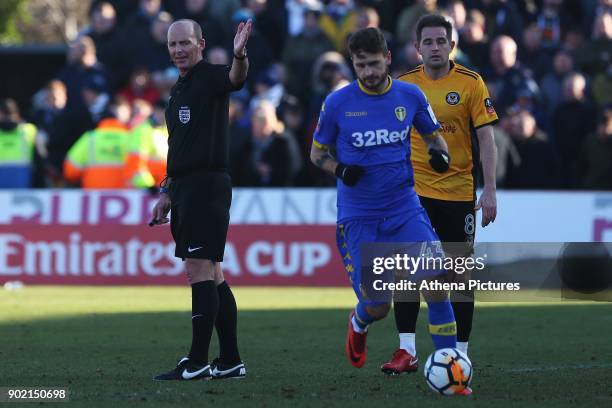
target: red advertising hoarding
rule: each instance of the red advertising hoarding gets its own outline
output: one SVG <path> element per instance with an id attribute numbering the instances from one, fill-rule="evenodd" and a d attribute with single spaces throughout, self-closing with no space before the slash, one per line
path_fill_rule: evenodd
<path id="1" fill-rule="evenodd" d="M 41 226 L 26 224 L 17 224 L 12 226 L 0 225 L 0 283 L 16 280 L 29 284 L 92 285 L 139 285 L 186 284 L 181 260 L 174 257 L 174 247 L 169 228 L 111 224 L 70 226 L 63 225 Z M 282 285 L 341 286 L 349 284 L 335 246 L 335 230 L 333 226 L 237 225 L 230 228 L 223 265 L 225 276 L 233 285 Z"/>
<path id="2" fill-rule="evenodd" d="M 174 257 L 174 246 L 168 227 L 147 227 L 157 197 L 139 190 L 4 190 L 0 191 L 0 284 L 9 281 L 21 281 L 27 284 L 106 284 L 129 285 L 186 284 L 181 260 Z M 348 280 L 335 246 L 336 197 L 334 188 L 268 189 L 234 188 L 231 211 L 231 222 L 223 266 L 227 280 L 236 285 L 278 285 L 349 286 Z M 477 231 L 478 242 L 584 242 L 612 240 L 612 192 L 517 192 L 499 191 L 498 196 L 499 214 L 494 224 Z"/>

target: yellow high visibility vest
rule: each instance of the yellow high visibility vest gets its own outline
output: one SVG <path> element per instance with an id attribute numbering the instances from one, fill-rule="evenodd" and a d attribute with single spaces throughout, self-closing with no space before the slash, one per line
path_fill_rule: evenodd
<path id="1" fill-rule="evenodd" d="M 8 131 L 0 130 L 0 166 L 23 166 L 30 165 L 33 158 L 35 137 L 37 129 L 33 124 L 25 123 L 17 125 L 14 129 Z"/>

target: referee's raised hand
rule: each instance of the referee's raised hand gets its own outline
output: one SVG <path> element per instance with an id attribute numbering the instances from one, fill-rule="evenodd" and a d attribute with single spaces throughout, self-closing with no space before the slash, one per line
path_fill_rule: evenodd
<path id="1" fill-rule="evenodd" d="M 245 48 L 251 32 L 252 28 L 252 21 L 250 18 L 246 23 L 242 22 L 238 25 L 236 34 L 234 38 L 234 56 L 239 57 L 244 57 L 246 54 Z"/>
<path id="2" fill-rule="evenodd" d="M 161 193 L 160 198 L 154 207 L 152 213 L 153 217 L 149 224 L 149 226 L 164 224 L 169 222 L 168 214 L 170 210 L 171 206 L 171 201 L 169 195 L 166 193 Z"/>

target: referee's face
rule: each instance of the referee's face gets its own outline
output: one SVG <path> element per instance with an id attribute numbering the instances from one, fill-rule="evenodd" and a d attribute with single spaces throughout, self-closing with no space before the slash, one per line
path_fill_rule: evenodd
<path id="1" fill-rule="evenodd" d="M 424 27 L 421 32 L 421 38 L 420 43 L 416 44 L 416 47 L 423 60 L 424 65 L 430 68 L 441 68 L 445 66 L 449 63 L 449 56 L 454 47 L 455 43 L 447 38 L 445 29 L 442 25 L 438 27 Z"/>
<path id="2" fill-rule="evenodd" d="M 202 52 L 204 48 L 204 40 L 197 41 L 193 27 L 189 22 L 180 21 L 172 24 L 168 31 L 168 51 L 173 62 L 179 71 L 181 76 L 185 74 L 202 59 Z"/>

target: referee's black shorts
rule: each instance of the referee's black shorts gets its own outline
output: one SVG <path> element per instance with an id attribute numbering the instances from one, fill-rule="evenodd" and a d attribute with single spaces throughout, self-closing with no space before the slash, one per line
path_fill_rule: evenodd
<path id="1" fill-rule="evenodd" d="M 420 201 L 427 213 L 433 227 L 449 255 L 454 256 L 470 256 L 473 252 L 473 246 L 475 235 L 476 223 L 475 225 L 475 201 L 449 201 L 419 196 Z"/>
<path id="2" fill-rule="evenodd" d="M 206 259 L 216 262 L 222 262 L 229 223 L 232 194 L 231 178 L 226 172 L 218 171 L 201 171 L 178 177 L 173 177 L 169 187 L 169 192 L 171 200 L 171 231 L 176 244 L 175 256 L 181 258 L 189 258 Z"/>

